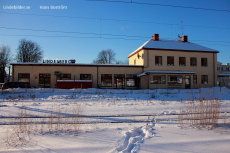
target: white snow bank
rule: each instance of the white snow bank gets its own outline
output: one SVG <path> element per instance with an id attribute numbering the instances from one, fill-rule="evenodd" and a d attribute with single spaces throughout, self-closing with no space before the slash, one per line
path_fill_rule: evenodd
<path id="1" fill-rule="evenodd" d="M 152 89 L 138 90 L 120 89 L 99 89 L 95 88 L 83 89 L 63 89 L 45 88 L 16 88 L 12 89 L 0 90 L 0 93 L 54 93 L 52 92 L 59 93 L 76 93 L 95 94 L 101 93 L 120 94 L 151 94 L 156 93 L 167 94 L 186 93 L 206 93 L 221 92 L 230 93 L 230 89 L 229 89 L 225 87 L 212 87 L 214 88 L 209 88 L 191 89 Z"/>

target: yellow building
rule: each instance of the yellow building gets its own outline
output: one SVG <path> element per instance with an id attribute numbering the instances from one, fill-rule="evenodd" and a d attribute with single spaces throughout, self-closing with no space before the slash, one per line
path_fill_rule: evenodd
<path id="1" fill-rule="evenodd" d="M 121 65 L 75 64 L 71 59 L 69 64 L 68 61 L 49 61 L 49 63 L 12 63 L 12 81 L 17 81 L 26 82 L 31 85 L 37 87 L 44 87 L 55 88 L 56 86 L 57 80 L 92 80 L 92 87 L 95 88 L 100 86 L 102 88 L 124 88 L 129 89 L 138 88 L 143 89 L 166 88 L 202 88 L 213 87 L 217 85 L 217 55 L 218 51 L 188 42 L 188 36 L 182 36 L 179 41 L 161 40 L 158 34 L 154 34 L 151 39 L 142 45 L 128 56 L 129 61 L 129 65 Z"/>

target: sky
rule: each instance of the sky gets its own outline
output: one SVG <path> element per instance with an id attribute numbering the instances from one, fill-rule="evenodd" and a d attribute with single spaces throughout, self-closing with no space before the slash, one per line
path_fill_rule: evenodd
<path id="1" fill-rule="evenodd" d="M 127 56 L 135 50 L 145 42 L 151 39 L 152 34 L 159 34 L 160 39 L 174 40 L 178 40 L 178 35 L 187 35 L 189 42 L 195 43 L 219 51 L 218 56 L 218 61 L 224 64 L 230 63 L 230 19 L 230 0 L 192 0 L 153 0 L 65 0 L 0 0 L 0 45 L 6 45 L 10 47 L 13 55 L 16 55 L 16 51 L 19 44 L 19 40 L 24 39 L 33 41 L 40 45 L 44 53 L 44 59 L 53 59 L 66 60 L 75 59 L 77 63 L 90 63 L 97 58 L 97 54 L 102 50 L 111 49 L 116 53 L 116 60 L 127 61 Z M 51 9 L 51 6 L 59 6 L 63 9 Z M 23 7 L 28 9 L 19 9 L 19 7 Z M 10 9 L 13 5 L 14 9 Z"/>

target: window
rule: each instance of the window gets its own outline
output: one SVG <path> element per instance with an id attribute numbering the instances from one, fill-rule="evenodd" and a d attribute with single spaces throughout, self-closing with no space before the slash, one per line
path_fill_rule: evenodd
<path id="1" fill-rule="evenodd" d="M 18 76 L 18 81 L 21 82 L 25 83 L 29 85 L 30 85 L 30 74 L 28 73 L 19 73 Z"/>
<path id="2" fill-rule="evenodd" d="M 43 73 L 45 74 L 39 74 L 39 87 L 44 88 L 50 88 L 51 76 L 51 74 L 47 73 Z"/>
<path id="3" fill-rule="evenodd" d="M 195 57 L 191 57 L 190 60 L 190 66 L 197 66 L 197 58 Z"/>
<path id="4" fill-rule="evenodd" d="M 227 66 L 226 71 L 229 71 L 229 68 Z"/>
<path id="5" fill-rule="evenodd" d="M 165 84 L 165 75 L 150 75 L 150 84 Z"/>
<path id="6" fill-rule="evenodd" d="M 174 57 L 172 56 L 167 56 L 167 65 L 170 66 L 174 66 Z"/>
<path id="7" fill-rule="evenodd" d="M 155 65 L 162 65 L 162 56 L 155 56 Z"/>
<path id="8" fill-rule="evenodd" d="M 61 76 L 61 80 L 71 80 L 71 74 L 62 74 Z"/>
<path id="9" fill-rule="evenodd" d="M 169 75 L 168 78 L 168 84 L 182 84 L 182 76 L 180 75 L 176 76 L 178 75 Z"/>
<path id="10" fill-rule="evenodd" d="M 135 87 L 136 85 L 136 75 L 132 74 L 127 74 L 126 77 L 126 86 L 129 87 Z"/>
<path id="11" fill-rule="evenodd" d="M 80 80 L 91 80 L 91 74 L 80 74 Z"/>
<path id="12" fill-rule="evenodd" d="M 197 75 L 193 75 L 193 84 L 197 84 Z"/>
<path id="13" fill-rule="evenodd" d="M 123 74 L 114 74 L 114 87 L 117 88 L 124 88 L 125 82 L 125 75 Z"/>
<path id="14" fill-rule="evenodd" d="M 104 87 L 112 87 L 112 74 L 101 74 L 101 86 Z"/>
<path id="15" fill-rule="evenodd" d="M 208 75 L 202 75 L 201 78 L 201 83 L 204 84 L 208 84 Z"/>
<path id="16" fill-rule="evenodd" d="M 186 58 L 184 57 L 179 57 L 179 66 L 186 66 Z"/>
<path id="17" fill-rule="evenodd" d="M 134 61 L 134 65 L 136 65 L 136 58 Z"/>
<path id="18" fill-rule="evenodd" d="M 201 66 L 208 66 L 207 63 L 207 58 L 201 58 Z"/>
<path id="19" fill-rule="evenodd" d="M 217 71 L 220 71 L 220 67 L 217 67 Z"/>

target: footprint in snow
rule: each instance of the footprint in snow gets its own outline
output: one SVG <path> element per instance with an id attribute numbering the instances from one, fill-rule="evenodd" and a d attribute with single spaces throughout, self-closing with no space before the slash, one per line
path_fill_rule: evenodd
<path id="1" fill-rule="evenodd" d="M 123 144 L 116 148 L 117 153 L 118 152 L 125 153 L 137 153 L 140 149 L 140 144 L 144 142 L 144 140 L 153 136 L 153 134 L 152 132 L 154 124 L 143 127 L 135 128 L 131 130 L 130 131 L 125 133 Z"/>

